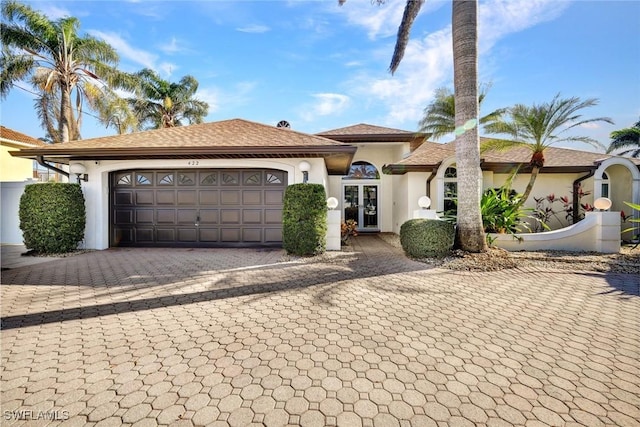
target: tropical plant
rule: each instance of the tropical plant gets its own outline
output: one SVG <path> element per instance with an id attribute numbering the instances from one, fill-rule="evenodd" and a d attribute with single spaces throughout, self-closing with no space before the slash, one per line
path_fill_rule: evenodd
<path id="1" fill-rule="evenodd" d="M 455 97 L 453 92 L 448 88 L 443 87 L 436 90 L 434 100 L 425 108 L 423 117 L 419 123 L 419 131 L 428 133 L 432 139 L 436 140 L 446 135 L 454 133 L 455 129 Z M 507 109 L 498 109 L 480 118 L 479 123 L 482 125 L 496 121 Z M 486 84 L 480 86 L 478 97 L 479 109 L 481 107 L 490 85 Z"/>
<path id="2" fill-rule="evenodd" d="M 194 98 L 196 92 L 198 88 L 198 81 L 192 76 L 186 75 L 177 83 L 171 83 L 161 78 L 157 73 L 150 69 L 144 69 L 136 74 L 140 80 L 142 97 L 136 98 L 130 98 L 129 102 L 141 126 L 147 129 L 155 129 L 182 126 L 186 120 L 189 124 L 201 123 L 208 112 L 209 105 L 205 102 Z"/>
<path id="3" fill-rule="evenodd" d="M 533 209 L 528 209 L 522 208 L 519 204 L 520 195 L 508 187 L 504 186 L 499 188 L 491 188 L 485 191 L 481 200 L 481 210 L 485 232 L 490 233 L 508 233 L 513 234 L 525 231 L 531 231 L 529 224 L 526 221 L 527 218 L 536 218 L 530 215 Z"/>
<path id="4" fill-rule="evenodd" d="M 611 141 L 606 153 L 612 153 L 617 151 L 619 155 L 630 156 L 636 158 L 640 157 L 640 119 L 631 127 L 613 131 L 610 135 Z"/>
<path id="5" fill-rule="evenodd" d="M 640 238 L 640 225 L 637 226 L 633 225 L 632 226 L 623 230 L 622 233 L 626 233 L 629 232 L 634 231 L 634 238 Z M 624 221 L 636 224 L 640 224 L 640 217 L 633 218 L 630 216 L 624 216 L 624 212 L 622 212 Z M 636 204 L 624 201 L 624 203 L 631 208 L 636 211 L 640 213 L 640 204 Z M 636 248 L 640 245 L 640 241 L 633 247 Z"/>
<path id="6" fill-rule="evenodd" d="M 348 219 L 341 223 L 341 242 L 344 244 L 348 244 L 348 242 L 352 236 L 354 237 L 358 235 L 357 230 L 357 222 L 352 219 Z"/>
<path id="7" fill-rule="evenodd" d="M 568 196 L 562 196 L 558 197 L 553 193 L 546 196 L 538 198 L 534 197 L 535 202 L 534 215 L 539 220 L 539 224 L 548 224 L 553 217 L 563 226 L 567 226 L 575 223 L 585 218 L 585 212 L 589 212 L 594 210 L 593 206 L 588 203 L 581 203 L 582 198 L 591 194 L 591 192 L 583 190 L 579 185 L 577 189 L 578 207 L 578 213 L 574 212 L 572 199 Z M 560 208 L 555 207 L 559 202 Z M 534 231 L 542 231 L 539 228 Z"/>
<path id="8" fill-rule="evenodd" d="M 55 142 L 66 142 L 80 138 L 80 132 L 83 102 L 92 96 L 87 89 L 89 86 L 133 89 L 134 82 L 131 76 L 117 70 L 118 56 L 115 50 L 107 43 L 88 35 L 82 36 L 78 34 L 80 23 L 77 18 L 67 17 L 52 21 L 47 16 L 25 4 L 10 0 L 2 2 L 1 10 L 3 19 L 0 29 L 0 35 L 3 46 L 1 61 L 0 96 L 4 98 L 17 82 L 24 81 L 32 85 L 38 95 L 35 106 L 45 130 L 51 135 Z"/>
<path id="9" fill-rule="evenodd" d="M 551 101 L 537 105 L 529 106 L 518 104 L 508 109 L 507 114 L 508 119 L 501 119 L 485 126 L 485 131 L 494 134 L 504 134 L 509 136 L 511 140 L 497 139 L 492 139 L 483 144 L 483 150 L 495 149 L 500 150 L 506 150 L 516 147 L 524 147 L 530 150 L 532 154 L 529 164 L 531 168 L 530 179 L 519 203 L 523 205 L 530 195 L 538 175 L 545 162 L 544 152 L 547 147 L 558 142 L 577 142 L 586 143 L 598 148 L 602 148 L 601 144 L 592 138 L 584 136 L 577 136 L 563 135 L 565 132 L 588 123 L 599 122 L 613 123 L 609 117 L 601 117 L 589 119 L 583 119 L 580 110 L 597 105 L 598 100 L 593 98 L 582 100 L 578 97 L 562 98 L 557 94 Z"/>
<path id="10" fill-rule="evenodd" d="M 477 69 L 478 59 L 477 50 L 478 46 L 477 29 L 477 0 L 452 1 L 452 23 L 455 113 L 456 155 L 456 162 L 458 170 L 458 198 L 459 202 L 457 231 L 460 248 L 472 252 L 481 252 L 487 249 L 480 208 L 482 173 L 480 166 L 480 150 L 478 130 L 478 86 Z M 397 36 L 389 70 L 392 74 L 396 71 L 404 55 L 409 39 L 411 28 L 425 0 L 407 0 Z M 380 5 L 386 0 L 374 0 Z M 344 4 L 347 0 L 339 0 L 339 4 Z"/>

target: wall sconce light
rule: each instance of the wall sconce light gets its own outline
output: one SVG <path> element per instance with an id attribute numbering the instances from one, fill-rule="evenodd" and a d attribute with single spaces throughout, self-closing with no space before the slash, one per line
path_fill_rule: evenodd
<path id="1" fill-rule="evenodd" d="M 594 207 L 600 211 L 605 210 L 605 211 L 609 209 L 611 207 L 612 203 L 611 199 L 604 197 L 603 197 L 596 199 L 594 202 Z"/>
<path id="2" fill-rule="evenodd" d="M 418 204 L 420 208 L 424 209 L 428 209 L 430 207 L 431 203 L 431 199 L 427 196 L 421 196 L 418 200 Z"/>
<path id="3" fill-rule="evenodd" d="M 338 204 L 338 200 L 334 197 L 329 197 L 327 200 L 327 206 L 329 210 L 334 210 L 337 208 Z"/>
<path id="4" fill-rule="evenodd" d="M 307 183 L 308 181 L 308 174 L 311 168 L 311 164 L 306 161 L 302 161 L 299 163 L 299 167 L 303 174 L 303 183 Z"/>
<path id="5" fill-rule="evenodd" d="M 87 182 L 88 180 L 88 176 L 86 172 L 86 167 L 81 163 L 74 163 L 69 165 L 69 170 L 71 174 L 75 174 L 77 177 L 77 181 L 79 184 L 81 180 Z"/>

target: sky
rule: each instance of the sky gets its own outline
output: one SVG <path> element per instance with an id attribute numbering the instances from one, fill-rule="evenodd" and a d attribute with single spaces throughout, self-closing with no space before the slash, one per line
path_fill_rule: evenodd
<path id="1" fill-rule="evenodd" d="M 274 125 L 284 119 L 297 131 L 312 133 L 363 123 L 414 131 L 438 87 L 454 88 L 451 37 L 451 0 L 427 0 L 414 24 L 406 54 L 396 74 L 387 72 L 405 0 L 389 0 L 380 6 L 369 0 L 349 0 L 341 7 L 337 0 L 243 1 L 44 1 L 26 2 L 53 20 L 70 15 L 80 19 L 80 34 L 90 34 L 111 44 L 120 56 L 120 70 L 133 72 L 150 67 L 168 81 L 176 82 L 186 75 L 193 75 L 199 82 L 197 97 L 210 105 L 206 122 L 238 118 Z M 598 123 L 577 129 L 573 134 L 591 137 L 606 145 L 613 130 L 632 126 L 640 116 L 640 0 L 613 1 L 559 0 L 479 0 L 479 81 L 492 85 L 480 113 L 517 104 L 533 105 L 548 102 L 558 93 L 563 97 L 598 98 L 598 106 L 583 110 L 584 118 L 611 117 L 616 124 Z M 0 118 L 2 125 L 35 137 L 45 136 L 33 107 L 33 95 L 15 87 L 1 103 Z M 83 139 L 115 134 L 88 114 L 83 117 L 82 133 Z M 591 150 L 590 146 L 561 144 L 557 146 Z"/>

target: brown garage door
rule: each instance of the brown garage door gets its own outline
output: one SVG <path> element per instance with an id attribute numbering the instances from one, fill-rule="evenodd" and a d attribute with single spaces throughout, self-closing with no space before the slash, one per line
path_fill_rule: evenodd
<path id="1" fill-rule="evenodd" d="M 261 169 L 201 169 L 197 170 L 133 170 L 112 172 L 110 178 L 110 246 L 155 246 L 212 247 L 239 246 L 280 246 L 282 242 L 282 216 L 283 196 L 287 183 L 287 173 L 279 170 Z"/>

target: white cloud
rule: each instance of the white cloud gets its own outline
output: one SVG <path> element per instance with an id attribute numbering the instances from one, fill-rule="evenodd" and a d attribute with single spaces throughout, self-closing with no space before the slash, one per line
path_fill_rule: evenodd
<path id="1" fill-rule="evenodd" d="M 61 8 L 57 6 L 44 2 L 37 4 L 37 9 L 39 10 L 51 20 L 56 20 L 62 18 L 73 16 L 79 16 L 76 14 L 72 14 L 69 10 Z"/>
<path id="2" fill-rule="evenodd" d="M 249 103 L 251 99 L 251 94 L 257 86 L 256 82 L 247 81 L 236 83 L 226 90 L 222 90 L 215 86 L 205 87 L 200 86 L 196 94 L 196 98 L 206 102 L 209 104 L 209 114 L 210 114 L 219 110 L 221 105 L 228 109 L 245 105 Z"/>
<path id="3" fill-rule="evenodd" d="M 311 121 L 319 116 L 325 116 L 338 114 L 344 111 L 350 103 L 350 99 L 347 95 L 332 93 L 320 93 L 312 95 L 316 100 L 314 104 L 304 107 L 305 111 L 301 113 L 302 120 Z"/>
<path id="4" fill-rule="evenodd" d="M 199 88 L 197 92 L 195 97 L 200 100 L 208 103 L 209 107 L 209 114 L 219 110 L 220 104 L 220 96 L 219 92 L 217 88 L 212 87 L 210 88 Z"/>
<path id="5" fill-rule="evenodd" d="M 385 124 L 389 126 L 404 126 L 408 123 L 415 127 L 424 109 L 432 99 L 435 89 L 444 85 L 452 85 L 453 75 L 453 62 L 451 32 L 451 25 L 438 30 L 420 39 L 414 36 L 410 41 L 399 69 L 394 76 L 387 75 L 383 77 L 371 73 L 355 75 L 350 84 L 356 94 L 374 99 L 370 102 L 380 101 L 386 106 L 387 114 Z M 556 18 L 568 7 L 569 3 L 555 0 L 489 0 L 480 4 L 478 13 L 479 47 L 479 54 L 488 55 L 497 42 L 508 35 Z M 392 2 L 393 6 L 384 11 L 380 10 L 374 13 L 365 13 L 364 5 L 357 7 L 362 17 L 350 14 L 349 21 L 366 27 L 371 38 L 379 34 L 388 34 L 393 27 L 394 36 L 405 2 Z M 382 53 L 376 52 L 383 60 L 390 61 L 394 46 L 390 42 Z M 384 17 L 391 22 L 382 22 Z M 371 8 L 370 1 L 365 2 Z"/>
<path id="6" fill-rule="evenodd" d="M 159 71 L 165 75 L 171 75 L 178 67 L 175 65 L 167 62 L 163 62 L 157 65 L 158 55 L 152 53 L 132 46 L 118 34 L 110 32 L 106 32 L 95 30 L 89 30 L 88 32 L 95 37 L 102 39 L 112 46 L 121 56 L 136 64 L 140 65 L 145 68 L 149 68 L 156 71 Z"/>
<path id="7" fill-rule="evenodd" d="M 163 43 L 158 46 L 160 50 L 169 55 L 177 53 L 184 53 L 190 51 L 181 40 L 180 42 L 176 37 L 172 37 L 168 43 Z"/>
<path id="8" fill-rule="evenodd" d="M 270 31 L 269 27 L 264 25 L 252 24 L 254 25 L 250 25 L 243 27 L 236 28 L 237 31 L 241 32 L 250 33 L 254 33 L 258 34 L 263 33 Z"/>

